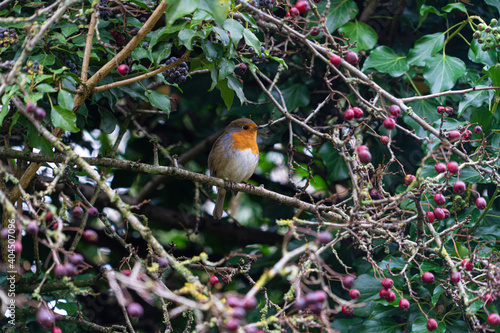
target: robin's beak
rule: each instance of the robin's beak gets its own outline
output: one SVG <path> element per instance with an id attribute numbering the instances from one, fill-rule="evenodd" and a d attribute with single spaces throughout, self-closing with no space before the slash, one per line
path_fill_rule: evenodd
<path id="1" fill-rule="evenodd" d="M 253 129 L 256 130 L 256 131 L 264 128 L 264 126 L 258 126 Z"/>

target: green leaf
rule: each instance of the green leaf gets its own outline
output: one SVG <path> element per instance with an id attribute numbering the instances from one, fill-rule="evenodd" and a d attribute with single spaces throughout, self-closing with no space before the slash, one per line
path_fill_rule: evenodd
<path id="1" fill-rule="evenodd" d="M 432 93 L 436 93 L 451 89 L 455 84 L 458 78 L 466 74 L 466 70 L 465 63 L 460 59 L 455 57 L 439 54 L 425 60 L 426 65 L 425 66 L 423 75 Z"/>
<path id="2" fill-rule="evenodd" d="M 66 310 L 68 314 L 68 315 L 72 316 L 73 315 L 77 312 L 78 308 L 78 306 L 76 303 L 72 302 L 65 303 L 61 302 L 58 302 L 57 304 L 57 308 L 59 309 Z"/>
<path id="3" fill-rule="evenodd" d="M 52 93 L 50 92 L 54 92 L 58 91 L 51 86 L 52 85 L 44 84 L 43 83 L 38 85 L 34 88 L 41 92 Z"/>
<path id="4" fill-rule="evenodd" d="M 30 55 L 29 60 L 33 61 L 37 60 L 38 61 L 40 65 L 46 66 L 50 66 L 54 64 L 55 62 L 55 56 L 50 54 L 36 54 L 38 55 L 31 56 Z"/>
<path id="5" fill-rule="evenodd" d="M 225 79 L 227 76 L 234 72 L 235 66 L 234 62 L 225 58 L 221 58 L 221 59 L 218 66 L 219 70 L 219 74 L 218 79 L 221 80 Z"/>
<path id="6" fill-rule="evenodd" d="M 239 42 L 243 36 L 243 32 L 244 28 L 239 22 L 233 19 L 226 19 L 223 25 L 224 29 L 228 31 L 229 32 L 229 36 L 235 47 L 237 47 Z"/>
<path id="7" fill-rule="evenodd" d="M 348 22 L 343 25 L 339 28 L 339 32 L 344 33 L 345 37 L 349 38 L 351 43 L 356 42 L 354 50 L 358 51 L 361 50 L 367 50 L 371 49 L 375 46 L 377 42 L 378 36 L 374 29 L 366 24 L 356 20 L 353 22 Z"/>
<path id="8" fill-rule="evenodd" d="M 471 43 L 470 48 L 468 53 L 468 57 L 471 61 L 484 64 L 484 65 L 493 66 L 497 64 L 497 54 L 496 50 L 483 51 L 482 48 L 483 45 L 478 43 L 476 39 L 473 39 Z"/>
<path id="9" fill-rule="evenodd" d="M 358 12 L 358 7 L 354 1 L 350 0 L 332 0 L 331 3 L 330 10 L 327 16 L 326 28 L 332 33 L 338 28 L 348 22 L 356 16 Z"/>
<path id="10" fill-rule="evenodd" d="M 464 4 L 460 2 L 458 3 L 451 3 L 441 8 L 442 11 L 449 13 L 453 11 L 454 10 L 459 10 L 465 13 L 467 12 L 467 10 Z"/>
<path id="11" fill-rule="evenodd" d="M 73 95 L 70 93 L 64 90 L 60 90 L 58 94 L 58 96 L 57 101 L 59 106 L 63 108 L 68 110 L 72 110 L 74 106 L 74 102 Z"/>
<path id="12" fill-rule="evenodd" d="M 433 101 L 425 100 L 421 100 L 408 103 L 408 106 L 412 108 L 412 112 L 416 113 L 416 114 L 425 119 L 426 122 L 431 124 L 435 122 L 440 119 L 440 115 L 436 111 L 437 104 Z M 422 127 L 422 126 L 417 123 L 407 115 L 405 115 L 404 118 L 405 123 L 409 125 L 413 129 L 415 130 L 417 135 L 426 135 L 426 131 Z"/>
<path id="13" fill-rule="evenodd" d="M 500 14 L 500 0 L 485 0 L 485 3 L 496 8 L 499 12 Z"/>
<path id="14" fill-rule="evenodd" d="M 307 86 L 303 84 L 294 84 L 282 90 L 283 95 L 288 111 L 291 112 L 300 107 L 309 105 L 310 99 L 310 95 Z"/>
<path id="15" fill-rule="evenodd" d="M 371 52 L 369 56 L 366 60 L 363 66 L 363 71 L 368 68 L 374 68 L 380 72 L 387 73 L 394 77 L 398 77 L 404 74 L 409 70 L 409 66 L 407 62 L 405 57 L 401 54 L 396 55 L 392 49 L 386 46 L 379 46 Z"/>
<path id="16" fill-rule="evenodd" d="M 477 90 L 479 91 L 474 91 L 466 94 L 461 100 L 459 104 L 458 113 L 458 117 L 460 117 L 467 107 L 471 106 L 478 107 L 482 106 L 485 103 L 489 102 L 490 99 L 493 98 L 493 92 L 490 90 Z M 487 86 L 480 85 L 476 88 L 482 88 Z"/>
<path id="17" fill-rule="evenodd" d="M 243 90 L 243 86 L 240 80 L 235 77 L 231 75 L 227 78 L 228 80 L 228 87 L 234 91 L 242 104 L 245 102 L 245 98 Z"/>
<path id="18" fill-rule="evenodd" d="M 80 129 L 76 126 L 76 116 L 71 110 L 55 104 L 51 110 L 51 119 L 54 126 L 59 127 L 64 130 L 74 133 L 79 132 Z"/>
<path id="19" fill-rule="evenodd" d="M 230 109 L 233 103 L 234 97 L 234 91 L 228 87 L 228 81 L 229 80 L 225 79 L 217 83 L 217 87 L 221 93 L 221 96 L 228 110 L 229 109 Z"/>
<path id="20" fill-rule="evenodd" d="M 101 116 L 101 121 L 100 128 L 104 133 L 108 134 L 112 133 L 115 129 L 117 122 L 117 120 L 113 113 L 107 109 L 103 108 L 99 108 L 98 110 Z"/>
<path id="21" fill-rule="evenodd" d="M 203 33 L 200 31 L 196 31 L 189 29 L 183 29 L 179 32 L 178 36 L 180 44 L 185 46 L 188 50 L 193 50 L 193 38 L 203 36 Z"/>
<path id="22" fill-rule="evenodd" d="M 216 38 L 220 40 L 224 46 L 228 46 L 230 42 L 230 39 L 228 33 L 223 29 L 219 27 L 213 27 L 212 30 L 216 35 Z"/>
<path id="23" fill-rule="evenodd" d="M 413 49 L 410 50 L 408 56 L 408 62 L 410 65 L 423 66 L 426 59 L 427 59 L 443 49 L 444 41 L 444 33 L 438 33 L 426 35 L 417 40 Z"/>
<path id="24" fill-rule="evenodd" d="M 151 105 L 163 111 L 168 114 L 170 114 L 171 108 L 170 98 L 168 95 L 158 92 L 151 90 L 146 90 L 145 95 L 148 99 Z"/>
<path id="25" fill-rule="evenodd" d="M 185 0 L 181 1 L 175 0 L 165 0 L 168 4 L 166 11 L 166 21 L 167 25 L 171 25 L 179 18 L 187 15 L 192 13 L 193 11 L 197 9 L 200 3 L 200 0 Z"/>
<path id="26" fill-rule="evenodd" d="M 222 53 L 221 45 L 218 43 L 212 43 L 211 41 L 207 40 L 202 40 L 201 42 L 201 46 L 204 54 L 207 59 L 207 60 L 211 61 L 211 62 L 216 60 L 217 58 L 221 57 Z"/>
<path id="27" fill-rule="evenodd" d="M 490 78 L 493 84 L 493 86 L 497 87 L 500 86 L 500 65 L 498 64 L 496 65 L 491 67 L 486 71 L 486 75 Z M 500 90 L 495 90 L 495 91 L 497 94 L 497 96 L 500 96 Z"/>
<path id="28" fill-rule="evenodd" d="M 257 38 L 249 29 L 245 28 L 243 31 L 243 35 L 245 39 L 246 44 L 249 45 L 254 48 L 255 51 L 260 58 L 261 55 L 260 42 Z"/>
<path id="29" fill-rule="evenodd" d="M 424 16 L 428 14 L 428 13 L 432 13 L 437 15 L 440 16 L 444 16 L 447 14 L 442 14 L 438 9 L 432 6 L 426 5 L 422 5 L 420 8 L 419 12 L 421 16 Z"/>
<path id="30" fill-rule="evenodd" d="M 344 180 L 349 178 L 349 174 L 347 166 L 344 160 L 338 153 L 331 143 L 326 143 L 319 149 L 318 154 L 322 159 L 328 171 L 328 181 L 337 181 Z"/>
<path id="31" fill-rule="evenodd" d="M 216 0 L 218 1 L 210 0 L 201 0 L 198 8 L 206 11 L 210 13 L 218 24 L 222 25 L 227 16 L 231 2 L 230 0 Z M 178 1 L 183 3 L 184 7 L 184 1 Z"/>
<path id="32" fill-rule="evenodd" d="M 440 285 L 436 285 L 438 286 L 434 289 L 433 294 L 431 298 L 432 304 L 435 306 L 439 299 L 441 294 L 445 291 L 444 290 Z"/>
<path id="33" fill-rule="evenodd" d="M 45 154 L 52 157 L 54 156 L 53 148 L 50 142 L 42 136 L 39 133 L 35 127 L 30 123 L 32 122 L 27 122 L 27 136 L 28 142 L 31 147 L 39 149 Z"/>
<path id="34" fill-rule="evenodd" d="M 77 26 L 72 24 L 73 25 L 71 25 L 61 28 L 61 33 L 65 36 L 63 37 L 68 37 L 79 30 Z"/>

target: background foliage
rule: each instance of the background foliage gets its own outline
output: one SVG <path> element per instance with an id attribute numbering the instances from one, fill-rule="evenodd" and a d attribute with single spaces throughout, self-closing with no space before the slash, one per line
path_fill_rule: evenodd
<path id="1" fill-rule="evenodd" d="M 2 285 L 6 285 L 15 265 L 16 309 L 0 322 L 11 332 L 43 332 L 42 312 L 49 317 L 48 329 L 55 325 L 65 332 L 135 332 L 228 331 L 234 323 L 243 332 L 336 332 L 427 332 L 429 318 L 437 319 L 437 332 L 487 331 L 495 328 L 488 316 L 497 311 L 500 288 L 498 203 L 499 92 L 498 33 L 495 21 L 500 10 L 499 1 L 379 1 L 325 0 L 307 1 L 307 12 L 289 15 L 298 4 L 287 1 L 170 0 L 164 1 L 4 1 L 0 3 L 0 143 L 0 200 L 2 207 Z M 207 176 L 207 156 L 214 141 L 231 119 L 247 117 L 265 126 L 259 138 L 260 163 L 250 182 L 257 187 L 235 185 L 241 193 L 226 202 L 229 215 L 216 222 L 211 217 L 214 195 L 210 186 L 229 186 L 223 181 Z M 438 207 L 433 198 L 438 193 L 445 195 L 449 217 L 431 224 L 427 213 Z M 393 278 L 395 298 L 391 303 L 379 296 L 382 278 Z M 74 261 L 74 252 L 84 255 L 84 262 L 76 262 L 77 273 L 56 277 L 57 268 Z M 394 130 L 383 128 L 391 104 L 403 111 Z M 460 174 L 436 172 L 435 164 L 458 161 Z M 325 291 L 326 302 L 309 301 L 307 309 L 299 301 L 319 290 Z M 234 296 L 258 303 L 238 316 Z M 344 120 L 344 110 L 358 105 L 363 111 L 362 118 Z M 360 162 L 358 146 L 365 145 L 372 156 L 368 164 Z M 139 303 L 146 313 L 138 320 L 128 305 Z M 437 282 L 425 285 L 421 278 L 424 272 L 433 272 Z M 45 110 L 45 118 L 29 112 L 29 102 Z M 457 194 L 452 187 L 459 180 L 466 184 L 466 191 Z M 6 313 L 7 288 L 1 290 L 2 313 Z M 329 61 L 334 54 L 344 59 L 338 68 Z M 475 205 L 478 196 L 487 199 L 485 210 Z M 436 112 L 439 105 L 453 108 L 448 115 Z M 409 311 L 400 310 L 399 301 L 409 299 Z M 360 62 L 347 61 L 349 52 L 356 52 Z M 121 76 L 116 67 L 126 64 L 130 71 Z M 449 281 L 453 272 L 461 273 L 459 283 Z M 351 289 L 359 290 L 361 297 L 351 300 Z M 451 131 L 459 131 L 459 140 L 450 140 Z M 8 228 L 17 230 L 9 239 Z M 212 275 L 220 281 L 208 283 Z M 351 287 L 349 277 L 357 278 Z"/>

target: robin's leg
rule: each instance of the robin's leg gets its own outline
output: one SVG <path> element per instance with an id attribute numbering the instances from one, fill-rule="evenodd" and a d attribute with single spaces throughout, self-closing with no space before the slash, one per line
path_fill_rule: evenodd
<path id="1" fill-rule="evenodd" d="M 237 183 L 230 179 L 225 178 L 224 181 L 229 185 L 229 189 L 233 192 L 232 193 L 234 197 L 237 193 L 237 191 L 233 190 L 234 185 L 237 184 Z"/>
<path id="2" fill-rule="evenodd" d="M 245 186 L 248 187 L 253 190 L 255 189 L 255 185 L 254 185 L 250 183 L 244 182 Z"/>

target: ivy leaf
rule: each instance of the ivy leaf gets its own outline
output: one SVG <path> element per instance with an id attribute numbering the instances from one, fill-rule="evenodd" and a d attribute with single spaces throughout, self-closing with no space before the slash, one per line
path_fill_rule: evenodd
<path id="1" fill-rule="evenodd" d="M 468 57 L 471 61 L 489 66 L 493 66 L 497 64 L 497 54 L 496 50 L 482 51 L 482 45 L 478 43 L 476 39 L 473 39 L 471 43 L 470 48 L 468 53 Z"/>
<path id="2" fill-rule="evenodd" d="M 466 74 L 466 70 L 465 63 L 460 59 L 455 57 L 439 54 L 425 60 L 426 65 L 423 72 L 423 75 L 432 93 L 436 93 L 451 89 L 455 84 L 458 78 Z"/>
<path id="3" fill-rule="evenodd" d="M 212 30 L 216 35 L 216 38 L 220 40 L 224 46 L 228 46 L 230 42 L 230 39 L 227 32 L 223 29 L 219 27 L 213 27 Z"/>
<path id="4" fill-rule="evenodd" d="M 38 61 L 40 65 L 46 66 L 50 66 L 54 64 L 55 62 L 55 56 L 50 54 L 38 54 L 36 55 L 30 56 L 29 60 L 35 61 L 36 60 Z"/>
<path id="5" fill-rule="evenodd" d="M 243 36 L 243 32 L 244 28 L 239 22 L 233 19 L 226 19 L 223 25 L 224 29 L 228 31 L 229 32 L 231 41 L 232 41 L 234 46 L 237 47 L 239 42 Z"/>
<path id="6" fill-rule="evenodd" d="M 181 1 L 175 0 L 167 0 L 168 6 L 166 12 L 166 22 L 168 26 L 172 25 L 178 18 L 185 16 L 192 13 L 196 9 L 197 9 L 200 3 L 200 0 L 185 0 Z"/>
<path id="7" fill-rule="evenodd" d="M 234 91 L 228 87 L 228 81 L 229 80 L 225 79 L 217 83 L 217 87 L 221 93 L 221 96 L 228 110 L 229 109 L 230 109 L 233 103 L 234 97 Z"/>
<path id="8" fill-rule="evenodd" d="M 467 93 L 464 98 L 460 101 L 458 111 L 458 117 L 460 117 L 467 107 L 471 106 L 478 107 L 482 106 L 485 103 L 489 101 L 492 97 L 492 91 L 484 90 L 480 90 L 468 93 Z M 487 86 L 481 85 L 476 87 L 478 88 L 486 87 Z"/>
<path id="9" fill-rule="evenodd" d="M 115 129 L 116 128 L 117 120 L 113 113 L 107 109 L 105 108 L 99 108 L 98 110 L 100 114 L 101 118 L 100 128 L 104 133 L 108 134 L 112 133 Z"/>
<path id="10" fill-rule="evenodd" d="M 217 23 L 222 25 L 227 16 L 229 10 L 229 6 L 231 2 L 230 0 L 216 0 L 218 1 L 210 0 L 201 0 L 198 8 L 206 11 L 210 13 L 214 18 Z M 181 2 L 184 7 L 184 1 L 179 1 L 180 4 Z"/>
<path id="11" fill-rule="evenodd" d="M 412 102 L 408 103 L 408 106 L 412 108 L 411 112 L 413 112 L 418 115 L 422 118 L 425 118 L 426 123 L 433 123 L 440 119 L 440 115 L 436 111 L 437 104 L 435 102 L 427 100 L 419 100 Z M 403 119 L 405 123 L 415 130 L 417 135 L 421 136 L 422 135 L 426 135 L 426 131 L 408 115 L 405 115 Z"/>
<path id="12" fill-rule="evenodd" d="M 163 111 L 168 115 L 170 114 L 171 108 L 170 97 L 167 95 L 156 91 L 150 90 L 145 91 L 145 95 L 148 99 L 150 104 L 154 107 L 159 109 Z"/>
<path id="13" fill-rule="evenodd" d="M 356 41 L 356 45 L 354 49 L 355 51 L 364 50 L 368 50 L 373 48 L 377 44 L 378 35 L 373 28 L 364 23 L 356 21 L 352 22 L 348 22 L 343 25 L 339 28 L 339 32 L 344 33 L 344 36 L 351 39 L 352 41 Z"/>
<path id="14" fill-rule="evenodd" d="M 243 31 L 243 35 L 245 39 L 246 44 L 249 45 L 254 48 L 255 51 L 260 58 L 261 55 L 260 42 L 256 36 L 248 29 L 245 28 Z"/>
<path id="15" fill-rule="evenodd" d="M 243 86 L 240 80 L 233 76 L 230 76 L 226 79 L 228 79 L 228 87 L 232 89 L 240 100 L 241 104 L 243 104 L 245 100 L 245 98 L 243 90 Z"/>
<path id="16" fill-rule="evenodd" d="M 328 171 L 328 181 L 337 181 L 344 180 L 349 178 L 349 172 L 346 164 L 344 160 L 338 153 L 331 143 L 326 143 L 319 149 L 318 153 L 319 157 L 321 157 Z"/>
<path id="17" fill-rule="evenodd" d="M 386 46 L 379 46 L 371 52 L 369 57 L 366 60 L 363 66 L 363 70 L 370 68 L 374 68 L 380 72 L 387 73 L 394 77 L 398 77 L 404 74 L 409 70 L 409 66 L 407 62 L 405 57 L 401 54 L 395 54 L 393 50 Z"/>
<path id="18" fill-rule="evenodd" d="M 217 58 L 221 57 L 222 52 L 222 48 L 220 44 L 218 43 L 212 43 L 211 41 L 207 40 L 202 40 L 201 43 L 201 47 L 206 58 L 208 60 L 211 62 L 215 61 Z"/>
<path id="19" fill-rule="evenodd" d="M 79 132 L 80 129 L 76 126 L 76 115 L 70 110 L 56 104 L 51 110 L 51 118 L 52 122 L 55 127 L 59 127 L 65 131 L 68 131 L 74 133 Z"/>
<path id="20" fill-rule="evenodd" d="M 500 13 L 500 0 L 485 0 L 485 3 L 493 7 L 495 7 Z"/>
<path id="21" fill-rule="evenodd" d="M 64 90 L 60 90 L 58 94 L 58 99 L 57 97 L 58 105 L 61 107 L 68 110 L 72 110 L 74 106 L 74 100 L 72 95 L 68 92 Z"/>
<path id="22" fill-rule="evenodd" d="M 234 72 L 235 66 L 234 62 L 225 58 L 222 58 L 219 63 L 219 74 L 218 79 L 221 80 L 225 79 L 227 76 Z"/>
<path id="23" fill-rule="evenodd" d="M 41 92 L 52 93 L 50 92 L 55 92 L 58 91 L 51 86 L 47 84 L 43 83 L 36 86 L 35 89 Z"/>
<path id="24" fill-rule="evenodd" d="M 426 59 L 434 55 L 438 52 L 443 49 L 444 43 L 444 33 L 440 32 L 438 33 L 426 35 L 417 40 L 413 49 L 410 50 L 408 56 L 408 62 L 410 65 L 423 66 Z"/>
<path id="25" fill-rule="evenodd" d="M 178 36 L 180 44 L 185 46 L 188 49 L 192 51 L 193 49 L 193 38 L 203 36 L 203 33 L 200 31 L 196 31 L 189 29 L 183 29 L 179 32 Z"/>
<path id="26" fill-rule="evenodd" d="M 306 85 L 300 84 L 294 84 L 282 90 L 283 95 L 288 111 L 291 112 L 300 107 L 309 105 L 310 99 L 310 95 Z M 279 96 L 274 96 L 277 97 Z"/>
<path id="27" fill-rule="evenodd" d="M 356 16 L 359 10 L 355 2 L 351 0 L 332 0 L 329 13 L 327 16 L 326 28 L 332 33 L 338 28 L 348 22 Z"/>
<path id="28" fill-rule="evenodd" d="M 27 125 L 27 138 L 28 142 L 31 147 L 39 149 L 45 154 L 52 157 L 54 156 L 53 148 L 51 144 L 45 137 L 41 136 L 35 127 L 30 123 L 32 122 L 27 122 L 26 127 Z"/>
<path id="29" fill-rule="evenodd" d="M 486 71 L 486 75 L 490 78 L 493 84 L 493 86 L 497 87 L 500 86 L 500 65 L 497 64 L 497 65 L 491 67 Z M 500 96 L 500 90 L 495 90 L 495 91 L 497 94 L 497 96 Z"/>
<path id="30" fill-rule="evenodd" d="M 465 13 L 468 11 L 463 3 L 451 3 L 441 8 L 442 11 L 445 12 L 449 13 L 453 11 L 454 10 L 459 10 Z"/>

